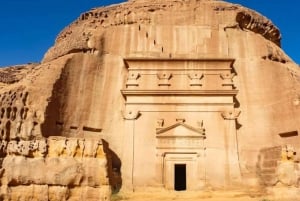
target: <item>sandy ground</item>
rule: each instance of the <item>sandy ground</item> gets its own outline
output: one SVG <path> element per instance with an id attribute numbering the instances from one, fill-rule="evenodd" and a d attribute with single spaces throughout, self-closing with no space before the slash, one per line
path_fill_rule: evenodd
<path id="1" fill-rule="evenodd" d="M 285 193 L 274 195 L 270 194 L 268 195 L 263 192 L 251 191 L 247 192 L 231 191 L 216 191 L 190 192 L 186 192 L 176 191 L 178 192 L 170 191 L 153 191 L 148 189 L 146 190 L 140 190 L 133 193 L 122 193 L 116 194 L 112 196 L 112 201 L 193 201 L 197 200 L 202 201 L 300 201 L 300 194 L 293 195 L 290 197 L 291 194 L 287 192 Z"/>

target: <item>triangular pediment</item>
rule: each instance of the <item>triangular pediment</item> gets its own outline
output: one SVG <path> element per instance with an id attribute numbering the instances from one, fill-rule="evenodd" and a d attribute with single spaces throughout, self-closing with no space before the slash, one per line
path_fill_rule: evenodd
<path id="1" fill-rule="evenodd" d="M 200 128 L 195 128 L 184 123 L 177 123 L 175 124 L 165 128 L 157 129 L 157 135 L 158 139 L 160 137 L 203 137 L 205 136 L 204 129 Z"/>

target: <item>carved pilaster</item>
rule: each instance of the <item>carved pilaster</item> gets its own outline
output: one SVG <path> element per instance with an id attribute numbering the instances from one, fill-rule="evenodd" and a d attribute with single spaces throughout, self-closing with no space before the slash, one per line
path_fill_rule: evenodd
<path id="1" fill-rule="evenodd" d="M 225 111 L 221 112 L 221 116 L 226 120 L 234 120 L 238 118 L 241 112 L 240 110 L 227 110 L 229 111 Z"/>

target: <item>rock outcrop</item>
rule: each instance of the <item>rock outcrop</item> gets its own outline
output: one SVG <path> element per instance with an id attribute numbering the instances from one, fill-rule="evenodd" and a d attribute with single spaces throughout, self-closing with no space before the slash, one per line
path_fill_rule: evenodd
<path id="1" fill-rule="evenodd" d="M 296 154 L 300 151 L 300 73 L 299 66 L 292 61 L 280 47 L 281 36 L 277 27 L 269 20 L 256 12 L 238 5 L 214 0 L 132 0 L 125 3 L 93 9 L 83 14 L 59 34 L 53 46 L 46 53 L 41 64 L 2 69 L 0 73 L 0 112 L 1 200 L 109 200 L 111 193 L 125 192 L 148 187 L 174 190 L 235 189 L 239 190 L 290 187 L 299 188 L 299 159 L 289 151 L 291 146 Z M 186 175 L 181 181 L 178 175 Z"/>
<path id="2" fill-rule="evenodd" d="M 27 141 L 21 140 L 1 141 L 1 155 L 5 157 L 2 162 L 2 166 L 1 173 L 2 177 L 1 188 L 1 196 L 2 200 L 58 200 L 109 200 L 110 188 L 108 184 L 107 167 L 107 162 L 102 142 L 100 141 L 75 138 L 51 137 L 47 139 L 43 139 Z"/>

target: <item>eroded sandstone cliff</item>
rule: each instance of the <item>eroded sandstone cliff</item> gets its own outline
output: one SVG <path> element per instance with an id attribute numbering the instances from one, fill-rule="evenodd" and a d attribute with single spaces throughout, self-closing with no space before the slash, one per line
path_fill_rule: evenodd
<path id="1" fill-rule="evenodd" d="M 300 149 L 299 133 L 300 129 L 300 69 L 280 48 L 281 35 L 278 29 L 271 21 L 257 13 L 241 6 L 220 1 L 206 0 L 137 0 L 107 7 L 96 8 L 83 14 L 59 34 L 53 46 L 47 52 L 41 64 L 2 69 L 0 73 L 1 124 L 1 197 L 5 200 L 44 200 L 107 200 L 111 191 L 130 190 L 142 187 L 166 187 L 170 181 L 162 164 L 169 164 L 170 151 L 181 159 L 183 152 L 199 165 L 199 172 L 196 189 L 214 188 L 223 189 L 276 186 L 279 182 L 287 186 L 299 186 L 299 161 L 296 156 Z M 194 141 L 186 137 L 198 138 L 196 133 L 177 136 L 183 132 L 199 132 L 199 126 L 206 131 L 198 148 L 192 147 Z M 175 139 L 184 139 L 179 144 L 175 143 L 172 149 L 162 142 L 158 128 L 168 132 L 169 144 Z M 282 160 L 280 153 L 287 144 L 295 149 L 293 160 Z M 281 176 L 292 167 L 297 179 L 290 182 Z M 194 171 L 192 163 L 187 161 L 187 171 Z M 164 152 L 160 146 L 170 150 Z M 110 144 L 105 149 L 104 143 Z M 181 143 L 186 145 L 183 150 Z"/>

